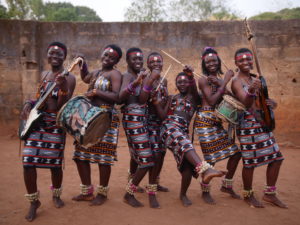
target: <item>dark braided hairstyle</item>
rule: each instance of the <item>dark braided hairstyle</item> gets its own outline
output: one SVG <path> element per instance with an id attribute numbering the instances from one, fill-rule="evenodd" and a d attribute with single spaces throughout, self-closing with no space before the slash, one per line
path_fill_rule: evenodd
<path id="1" fill-rule="evenodd" d="M 218 62 L 218 66 L 217 71 L 219 74 L 223 74 L 221 67 L 221 59 L 220 59 L 216 50 L 215 50 L 211 47 L 206 47 L 203 52 L 202 55 L 201 60 L 202 58 L 202 71 L 204 75 L 208 76 L 209 73 L 205 65 L 205 63 L 204 59 L 206 55 L 211 54 L 209 53 L 216 54 L 217 56 Z"/>
<path id="2" fill-rule="evenodd" d="M 122 56 L 122 52 L 121 48 L 117 45 L 113 44 L 110 44 L 106 46 L 105 49 L 107 48 L 111 48 L 117 52 L 119 57 L 118 56 L 117 62 L 117 64 L 120 60 Z"/>

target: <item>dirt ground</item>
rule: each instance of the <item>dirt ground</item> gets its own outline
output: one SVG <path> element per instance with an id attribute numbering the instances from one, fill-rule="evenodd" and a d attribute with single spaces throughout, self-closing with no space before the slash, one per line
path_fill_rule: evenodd
<path id="1" fill-rule="evenodd" d="M 188 193 L 193 205 L 187 208 L 182 206 L 179 200 L 180 177 L 172 154 L 168 151 L 165 160 L 165 164 L 161 176 L 161 183 L 169 188 L 170 192 L 157 194 L 162 209 L 149 209 L 147 194 L 137 194 L 137 198 L 146 205 L 142 208 L 135 209 L 124 203 L 122 199 L 127 179 L 127 171 L 129 163 L 129 154 L 125 137 L 122 130 L 118 146 L 118 156 L 119 160 L 113 168 L 110 183 L 109 199 L 103 206 L 89 206 L 87 202 L 75 202 L 71 200 L 72 196 L 78 194 L 80 181 L 75 165 L 72 159 L 72 140 L 68 136 L 65 154 L 65 165 L 63 185 L 64 190 L 62 197 L 66 204 L 64 208 L 58 209 L 54 208 L 51 198 L 51 193 L 49 189 L 50 181 L 50 172 L 46 169 L 38 169 L 38 187 L 40 191 L 42 204 L 38 211 L 38 216 L 32 224 L 50 225 L 54 224 L 91 225 L 148 225 L 152 224 L 177 225 L 181 224 L 191 225 L 206 224 L 213 225 L 217 224 L 228 225 L 295 225 L 300 224 L 299 216 L 300 208 L 300 178 L 299 174 L 300 168 L 300 159 L 299 136 L 295 136 L 292 141 L 289 137 L 280 137 L 279 142 L 282 152 L 285 158 L 278 182 L 278 192 L 281 199 L 288 205 L 290 209 L 281 209 L 265 203 L 265 209 L 257 209 L 251 208 L 241 200 L 236 200 L 219 191 L 221 179 L 217 178 L 212 183 L 212 194 L 217 202 L 215 206 L 205 204 L 200 197 L 200 189 L 198 180 L 193 180 Z M 1 146 L 0 169 L 1 184 L 0 189 L 0 224 L 19 225 L 28 223 L 24 218 L 29 205 L 24 196 L 26 190 L 23 181 L 21 159 L 18 152 L 20 143 L 16 135 L 16 129 L 10 124 L 0 125 L 0 142 Z M 265 184 L 265 177 L 266 165 L 256 169 L 254 177 L 254 189 L 258 198 L 262 198 L 262 191 Z M 235 178 L 235 188 L 240 194 L 242 190 L 241 170 L 242 166 L 240 162 Z M 92 165 L 92 178 L 94 186 L 99 182 L 97 166 Z M 226 161 L 217 164 L 216 169 L 225 169 Z M 145 178 L 140 185 L 144 186 L 147 182 Z M 195 146 L 201 155 L 199 146 Z"/>

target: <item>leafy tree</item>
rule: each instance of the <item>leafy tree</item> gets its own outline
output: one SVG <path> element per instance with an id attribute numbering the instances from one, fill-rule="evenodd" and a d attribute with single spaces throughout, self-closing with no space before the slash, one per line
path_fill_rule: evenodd
<path id="1" fill-rule="evenodd" d="M 43 3 L 43 0 L 6 0 L 8 7 L 8 12 L 9 18 L 16 19 L 24 19 L 48 21 L 102 21 L 100 17 L 96 13 L 94 10 L 87 7 L 81 6 L 74 6 L 70 3 L 61 2 L 57 3 Z M 0 7 L 0 15 L 4 11 Z"/>
<path id="2" fill-rule="evenodd" d="M 125 16 L 126 20 L 131 21 L 146 21 L 150 22 L 155 21 L 193 21 L 208 20 L 235 19 L 238 17 L 232 12 L 225 6 L 226 0 L 169 0 L 169 5 L 165 5 L 165 1 L 161 0 L 157 0 L 153 1 L 149 0 L 133 0 L 130 7 L 126 10 Z"/>
<path id="3" fill-rule="evenodd" d="M 15 19 L 22 19 L 22 20 L 30 18 L 29 17 L 30 5 L 28 0 L 27 1 L 23 0 L 6 0 L 6 1 L 8 8 L 8 13 L 10 18 Z"/>
<path id="4" fill-rule="evenodd" d="M 78 15 L 77 21 L 97 21 L 101 22 L 102 20 L 96 13 L 95 11 L 87 7 L 81 6 L 76 6 L 75 9 L 76 7 L 76 11 L 77 17 Z"/>
<path id="5" fill-rule="evenodd" d="M 4 6 L 0 4 L 0 19 L 9 19 L 10 18 L 7 11 L 6 7 L 4 7 Z"/>
<path id="6" fill-rule="evenodd" d="M 190 21 L 213 20 L 236 19 L 237 17 L 231 10 L 226 7 L 226 0 L 173 0 L 173 3 L 171 5 L 171 9 L 167 11 L 171 12 L 170 20 L 181 21 Z"/>
<path id="7" fill-rule="evenodd" d="M 298 8 L 292 8 L 290 9 L 286 8 L 281 10 L 277 12 L 265 12 L 252 17 L 249 19 L 256 20 L 275 20 L 292 19 L 300 19 L 300 7 L 296 7 Z"/>
<path id="8" fill-rule="evenodd" d="M 147 22 L 151 22 L 164 21 L 164 17 L 166 14 L 164 8 L 164 0 L 134 0 L 129 8 L 127 8 L 125 15 L 125 19 L 126 21 Z"/>

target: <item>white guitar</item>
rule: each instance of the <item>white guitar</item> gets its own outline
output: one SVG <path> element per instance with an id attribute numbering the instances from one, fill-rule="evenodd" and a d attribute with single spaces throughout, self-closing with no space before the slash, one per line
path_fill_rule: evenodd
<path id="1" fill-rule="evenodd" d="M 57 84 L 54 82 L 48 89 L 41 97 L 36 104 L 31 110 L 27 120 L 22 120 L 20 121 L 19 132 L 19 136 L 21 140 L 26 140 L 34 128 L 38 125 L 42 118 L 42 114 L 41 109 L 43 105 L 43 104 L 47 98 L 51 93 Z M 82 59 L 78 58 L 74 60 L 74 62 L 69 66 L 68 70 L 64 70 L 62 73 L 63 76 L 68 76 L 69 74 L 80 61 L 81 63 Z"/>

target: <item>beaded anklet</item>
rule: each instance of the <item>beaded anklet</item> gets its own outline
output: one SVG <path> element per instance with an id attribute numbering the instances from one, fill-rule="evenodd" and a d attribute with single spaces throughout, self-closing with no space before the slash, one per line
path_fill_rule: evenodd
<path id="1" fill-rule="evenodd" d="M 106 197 L 109 190 L 109 186 L 105 186 L 107 187 L 101 185 L 97 185 L 96 191 L 98 195 L 99 194 L 100 194 Z"/>
<path id="2" fill-rule="evenodd" d="M 146 187 L 146 188 L 148 195 L 156 195 L 157 194 L 158 186 L 157 184 L 148 184 Z"/>
<path id="3" fill-rule="evenodd" d="M 264 190 L 264 194 L 271 195 L 276 195 L 277 192 L 276 191 L 277 187 L 276 189 L 276 186 L 268 186 L 266 185 Z"/>
<path id="4" fill-rule="evenodd" d="M 206 192 L 206 193 L 210 192 L 211 186 L 210 184 L 206 184 L 202 182 L 200 182 L 202 192 Z"/>
<path id="5" fill-rule="evenodd" d="M 132 180 L 130 180 L 127 185 L 126 188 L 127 193 L 131 194 L 129 195 L 134 195 L 135 192 L 137 192 L 137 186 L 132 183 Z"/>
<path id="6" fill-rule="evenodd" d="M 254 195 L 254 191 L 251 189 L 249 190 L 243 190 L 243 197 L 245 198 L 249 198 Z"/>
<path id="7" fill-rule="evenodd" d="M 194 170 L 199 174 L 200 174 L 204 173 L 207 169 L 212 168 L 214 167 L 212 166 L 208 163 L 205 161 L 201 161 L 203 162 L 198 163 L 195 168 Z"/>
<path id="8" fill-rule="evenodd" d="M 222 186 L 228 189 L 232 189 L 233 187 L 233 179 L 226 179 L 226 178 L 222 180 Z"/>
<path id="9" fill-rule="evenodd" d="M 62 189 L 62 185 L 60 188 L 54 188 L 52 184 L 50 187 L 50 189 L 52 192 L 53 193 L 53 197 L 60 197 L 62 193 L 63 187 Z"/>
<path id="10" fill-rule="evenodd" d="M 31 202 L 37 201 L 39 198 L 39 191 L 37 191 L 37 192 L 29 194 L 25 194 L 24 196 Z"/>
<path id="11" fill-rule="evenodd" d="M 89 195 L 93 194 L 94 190 L 94 189 L 93 185 L 86 185 L 80 184 L 81 192 L 82 195 Z"/>

